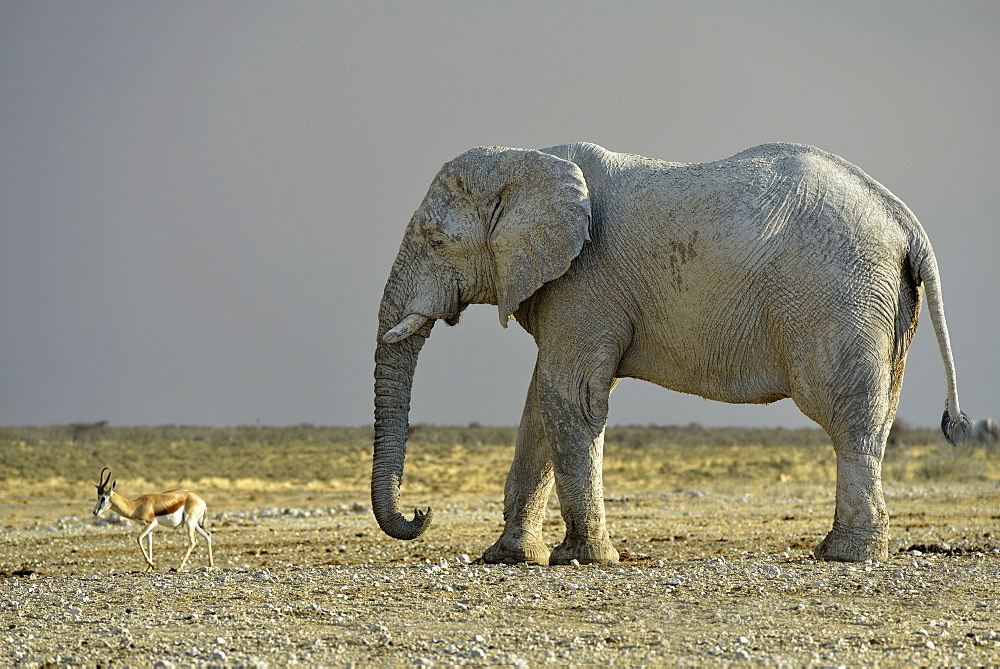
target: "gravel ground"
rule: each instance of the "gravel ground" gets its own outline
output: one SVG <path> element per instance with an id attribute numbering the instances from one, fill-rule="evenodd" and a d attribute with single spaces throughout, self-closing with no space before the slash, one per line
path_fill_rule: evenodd
<path id="1" fill-rule="evenodd" d="M 226 666 L 390 664 L 431 665 L 488 664 L 619 664 L 823 666 L 990 665 L 1000 664 L 1000 552 L 992 543 L 1000 515 L 1000 491 L 958 486 L 951 488 L 914 488 L 891 495 L 895 553 L 886 563 L 848 564 L 816 562 L 808 552 L 827 529 L 830 498 L 813 515 L 813 503 L 790 487 L 753 497 L 691 491 L 608 501 L 612 534 L 624 557 L 619 565 L 558 567 L 481 565 L 474 560 L 499 531 L 499 502 L 471 500 L 448 502 L 425 541 L 395 542 L 380 534 L 365 504 L 347 501 L 332 508 L 282 507 L 214 513 L 210 525 L 216 544 L 216 568 L 207 569 L 204 547 L 198 546 L 185 573 L 167 571 L 183 554 L 183 535 L 157 530 L 153 547 L 159 570 L 145 574 L 134 538 L 140 527 L 80 515 L 8 525 L 0 543 L 0 665 L 42 666 L 111 664 L 142 666 Z M 554 509 L 548 527 L 558 539 L 559 517 Z"/>

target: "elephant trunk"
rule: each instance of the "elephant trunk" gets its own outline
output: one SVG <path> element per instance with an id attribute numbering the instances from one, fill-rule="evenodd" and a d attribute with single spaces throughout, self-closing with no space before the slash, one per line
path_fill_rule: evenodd
<path id="1" fill-rule="evenodd" d="M 371 488 L 372 509 L 381 529 L 392 538 L 408 540 L 420 536 L 429 526 L 432 516 L 431 509 L 415 510 L 414 520 L 407 520 L 399 511 L 399 493 L 406 451 L 412 383 L 419 354 L 437 317 L 446 317 L 456 309 L 454 303 L 457 295 L 447 282 L 440 282 L 427 271 L 426 259 L 405 240 L 387 283 L 380 309 L 375 356 L 375 425 Z"/>
<path id="2" fill-rule="evenodd" d="M 393 538 L 407 540 L 420 536 L 428 527 L 432 518 L 431 508 L 424 511 L 416 509 L 413 520 L 407 520 L 399 511 L 399 489 L 402 479 L 408 428 L 408 416 L 412 382 L 419 352 L 425 341 L 426 334 L 420 333 L 394 344 L 387 344 L 380 339 L 376 349 L 375 390 L 375 431 L 371 486 L 371 495 L 373 512 L 382 531 Z M 429 328 L 433 321 L 423 327 Z"/>

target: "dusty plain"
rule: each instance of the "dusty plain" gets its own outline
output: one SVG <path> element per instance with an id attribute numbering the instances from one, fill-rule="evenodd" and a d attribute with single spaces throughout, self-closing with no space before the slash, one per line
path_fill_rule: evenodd
<path id="1" fill-rule="evenodd" d="M 1000 655 L 1000 445 L 951 448 L 932 430 L 911 430 L 886 455 L 883 480 L 892 523 L 891 558 L 866 565 L 818 562 L 810 554 L 832 522 L 835 466 L 833 451 L 820 430 L 736 430 L 687 427 L 619 427 L 608 430 L 604 468 L 609 532 L 623 556 L 620 564 L 599 566 L 482 565 L 476 560 L 502 529 L 502 486 L 513 450 L 514 428 L 417 426 L 412 429 L 402 496 L 404 507 L 433 506 L 436 516 L 429 533 L 414 542 L 393 541 L 380 532 L 370 512 L 371 429 L 300 426 L 282 428 L 106 427 L 76 436 L 66 426 L 0 429 L 0 665 L 34 667 L 95 665 L 196 666 L 551 664 L 823 666 L 998 665 Z M 110 466 L 126 497 L 178 487 L 199 491 L 208 501 L 216 568 L 208 569 L 205 545 L 199 543 L 184 573 L 172 572 L 187 545 L 182 532 L 159 529 L 154 534 L 155 571 L 146 573 L 135 539 L 140 525 L 92 517 L 96 481 L 103 466 Z M 552 546 L 561 539 L 562 523 L 554 496 L 545 528 Z"/>

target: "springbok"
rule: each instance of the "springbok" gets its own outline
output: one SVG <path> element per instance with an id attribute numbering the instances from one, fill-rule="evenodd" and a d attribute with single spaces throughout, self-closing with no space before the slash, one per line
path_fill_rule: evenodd
<path id="1" fill-rule="evenodd" d="M 146 526 L 136 539 L 147 564 L 146 572 L 155 568 L 152 558 L 152 530 L 159 524 L 175 529 L 184 523 L 188 531 L 189 547 L 176 571 L 182 571 L 196 543 L 195 532 L 200 533 L 207 542 L 210 566 L 214 567 L 212 548 L 212 535 L 203 528 L 207 507 L 205 500 L 197 494 L 187 490 L 175 490 L 143 495 L 133 500 L 126 499 L 115 492 L 116 480 L 110 483 L 111 469 L 103 468 L 101 475 L 101 482 L 96 484 L 98 499 L 93 511 L 95 517 L 109 509 L 126 518 L 142 521 Z M 142 544 L 146 537 L 148 549 Z"/>

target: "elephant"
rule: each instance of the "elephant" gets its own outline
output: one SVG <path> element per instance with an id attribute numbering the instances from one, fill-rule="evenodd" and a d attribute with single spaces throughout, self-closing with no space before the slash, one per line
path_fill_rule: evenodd
<path id="1" fill-rule="evenodd" d="M 936 258 L 923 227 L 902 201 L 852 163 L 812 146 L 786 143 L 764 144 L 715 162 L 685 164 L 613 152 L 588 142 L 534 149 L 475 147 L 443 165 L 410 220 L 386 283 L 379 309 L 375 359 L 375 423 L 371 488 L 373 511 L 381 530 L 393 538 L 414 539 L 430 526 L 432 509 L 417 509 L 410 520 L 399 509 L 412 383 L 418 356 L 436 320 L 455 325 L 468 304 L 496 304 L 503 328 L 513 319 L 536 340 L 537 354 L 504 490 L 503 531 L 481 557 L 485 563 L 604 564 L 620 560 L 606 528 L 602 465 L 609 396 L 620 378 L 638 378 L 670 389 L 728 403 L 770 403 L 786 397 L 829 434 L 837 459 L 835 515 L 832 528 L 813 552 L 818 559 L 841 561 L 886 560 L 888 553 L 888 516 L 881 486 L 881 462 L 899 399 L 907 350 L 915 332 L 923 289 L 946 372 L 947 396 L 941 429 L 953 445 L 969 439 L 973 424 L 961 410 Z M 542 538 L 542 518 L 554 484 L 566 533 L 551 553 Z"/>
<path id="2" fill-rule="evenodd" d="M 1000 425 L 992 417 L 975 421 L 973 425 L 973 440 L 982 443 L 988 447 L 992 447 L 996 440 L 1000 440 Z"/>

